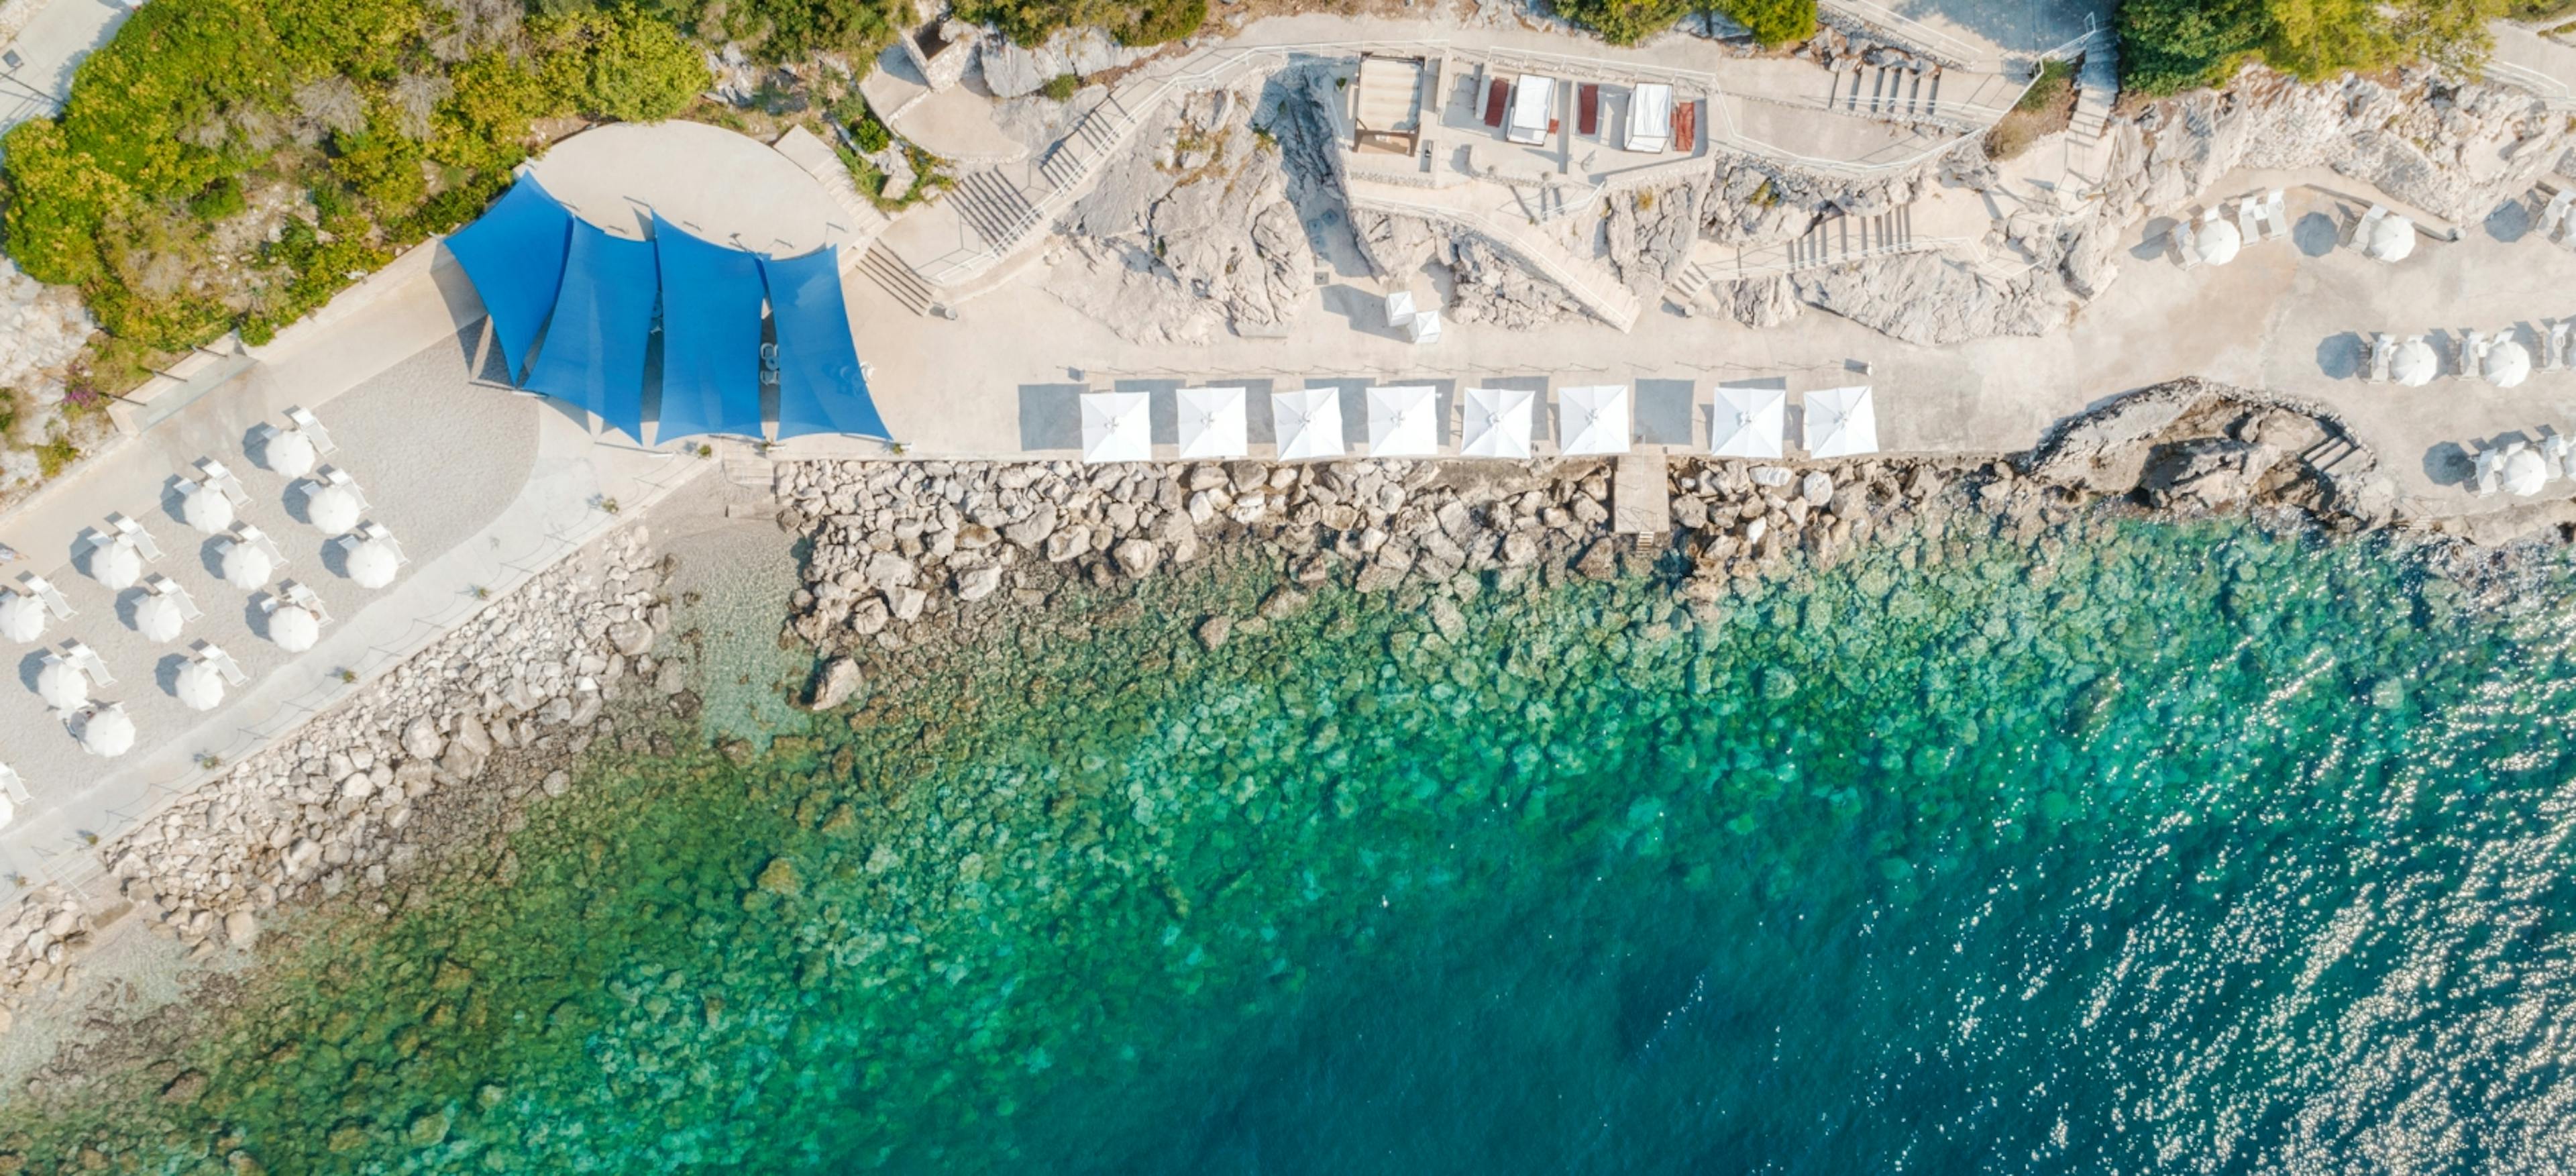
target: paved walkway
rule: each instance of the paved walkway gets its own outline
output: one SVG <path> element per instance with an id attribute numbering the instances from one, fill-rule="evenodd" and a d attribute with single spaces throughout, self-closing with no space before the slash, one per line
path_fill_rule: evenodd
<path id="1" fill-rule="evenodd" d="M 111 38 L 131 12 L 131 7 L 116 0 L 38 0 L 41 6 L 14 37 L 0 44 L 0 50 L 16 54 L 20 63 L 0 69 L 0 133 L 27 119 L 54 114 L 68 95 L 73 74 L 82 59 Z"/>

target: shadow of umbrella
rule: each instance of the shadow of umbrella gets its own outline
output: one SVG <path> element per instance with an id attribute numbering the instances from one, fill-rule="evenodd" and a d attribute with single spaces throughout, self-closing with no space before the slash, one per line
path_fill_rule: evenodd
<path id="1" fill-rule="evenodd" d="M 2482 226 L 2491 239 L 2504 243 L 2515 242 L 2528 235 L 2533 226 L 2533 214 L 2524 201 L 2516 198 L 2504 201 L 2484 219 Z"/>
<path id="2" fill-rule="evenodd" d="M 2320 372 L 2328 378 L 2339 380 L 2351 378 L 2360 373 L 2368 350 L 2367 341 L 2357 332 L 2343 332 L 2326 338 L 2319 343 L 2315 354 Z"/>
<path id="3" fill-rule="evenodd" d="M 2322 212 L 2310 212 L 2299 219 L 2292 227 L 2292 241 L 2301 253 L 2308 257 L 2321 257 L 2333 251 L 2340 243 L 2341 231 L 2334 217 Z"/>

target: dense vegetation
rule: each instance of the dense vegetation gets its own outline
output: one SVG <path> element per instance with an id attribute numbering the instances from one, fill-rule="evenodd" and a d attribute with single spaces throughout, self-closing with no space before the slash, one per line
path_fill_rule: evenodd
<path id="1" fill-rule="evenodd" d="M 537 121 L 574 114 L 603 119 L 654 119 L 677 113 L 708 83 L 697 49 L 669 25 L 629 9 L 523 19 L 513 0 L 155 0 L 83 64 L 60 117 L 23 123 L 6 137 L 8 251 L 32 277 L 80 287 L 106 331 L 129 345 L 175 350 L 237 327 L 257 342 L 406 246 L 476 214 L 532 146 Z"/>
<path id="2" fill-rule="evenodd" d="M 2304 79 L 2317 79 L 2346 70 L 2374 70 L 2421 57 L 2456 64 L 2476 57 L 2486 49 L 2485 22 L 2505 12 L 2506 0 L 2177 0 L 2122 0 L 2118 14 L 2123 88 L 2153 96 L 2223 82 L 2245 63 L 2257 60 Z"/>
<path id="3" fill-rule="evenodd" d="M 1725 16 L 1746 27 L 1765 46 L 1776 47 L 1796 43 L 1814 35 L 1817 25 L 1816 0 L 1554 0 L 1555 10 L 1572 23 L 1597 33 L 1613 44 L 1634 44 L 1673 26 L 1685 17 L 1714 12 Z"/>
<path id="4" fill-rule="evenodd" d="M 1207 0 L 955 0 L 955 15 L 973 22 L 995 24 L 1016 43 L 1034 46 L 1061 29 L 1094 26 L 1106 29 L 1127 45 L 1146 46 L 1174 40 L 1194 32 L 1207 19 Z"/>

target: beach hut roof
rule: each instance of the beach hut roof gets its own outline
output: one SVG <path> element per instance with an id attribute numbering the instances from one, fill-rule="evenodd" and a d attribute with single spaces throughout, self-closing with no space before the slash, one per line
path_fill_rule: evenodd
<path id="1" fill-rule="evenodd" d="M 1179 456 L 1185 459 L 1238 458 L 1248 454 L 1248 421 L 1245 389 L 1241 387 L 1184 388 L 1177 392 Z"/>
<path id="2" fill-rule="evenodd" d="M 1584 386 L 1566 388 L 1560 394 L 1560 452 L 1566 455 L 1595 455 L 1627 453 L 1632 445 L 1628 390 L 1627 386 Z"/>
<path id="3" fill-rule="evenodd" d="M 1847 456 L 1877 452 L 1879 446 L 1875 430 L 1874 401 L 1870 386 L 1857 386 L 1822 390 L 1806 394 L 1805 433 L 1808 451 L 1815 457 Z"/>
<path id="4" fill-rule="evenodd" d="M 1780 458 L 1784 453 L 1786 391 L 1782 389 L 1721 387 L 1717 389 L 1711 444 L 1712 453 L 1719 456 L 1773 459 Z"/>
<path id="5" fill-rule="evenodd" d="M 1279 460 L 1299 460 L 1339 456 L 1346 452 L 1337 390 L 1330 387 L 1274 392 L 1272 400 Z"/>

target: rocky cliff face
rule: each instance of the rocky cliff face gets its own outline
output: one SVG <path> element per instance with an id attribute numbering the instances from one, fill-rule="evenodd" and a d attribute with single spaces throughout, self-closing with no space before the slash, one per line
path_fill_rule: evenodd
<path id="1" fill-rule="evenodd" d="M 1314 257 L 1297 208 L 1290 200 L 1289 147 L 1278 132 L 1254 125 L 1248 96 L 1221 89 L 1191 95 L 1164 125 L 1139 137 L 1137 148 L 1109 168 L 1097 186 L 1076 205 L 1047 281 L 1047 289 L 1136 342 L 1205 344 L 1223 330 L 1254 334 L 1281 332 L 1311 298 Z"/>

